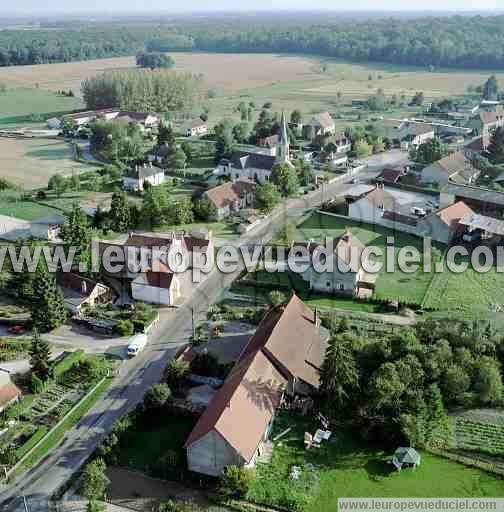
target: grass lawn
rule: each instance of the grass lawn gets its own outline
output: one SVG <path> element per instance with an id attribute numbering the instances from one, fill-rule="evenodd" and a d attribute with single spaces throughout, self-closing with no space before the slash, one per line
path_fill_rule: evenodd
<path id="1" fill-rule="evenodd" d="M 357 222 L 350 219 L 346 219 L 314 213 L 296 228 L 296 232 L 289 234 L 297 241 L 312 239 L 322 241 L 327 237 L 340 237 L 347 228 L 364 244 L 379 247 L 385 255 L 387 244 L 387 237 L 394 236 L 394 252 L 396 262 L 398 253 L 402 247 L 409 246 L 417 248 L 422 253 L 423 243 L 420 238 L 379 226 Z M 408 303 L 421 304 L 432 278 L 432 273 L 424 273 L 421 266 L 415 273 L 404 273 L 397 267 L 393 273 L 386 273 L 384 265 L 376 282 L 375 297 L 379 299 L 396 299 Z M 433 262 L 441 257 L 442 246 L 433 246 Z M 285 243 L 285 239 L 277 241 Z M 384 261 L 384 257 L 380 259 Z"/>
<path id="2" fill-rule="evenodd" d="M 18 126 L 26 124 L 30 125 L 41 124 L 46 119 L 62 113 L 83 108 L 83 104 L 82 99 L 76 97 L 70 98 L 46 90 L 33 88 L 13 88 L 8 90 L 4 93 L 0 93 L 0 128 L 8 128 L 12 126 Z"/>
<path id="3" fill-rule="evenodd" d="M 322 444 L 322 448 L 305 451 L 303 445 L 303 435 L 305 431 L 314 431 L 316 425 L 308 419 L 284 415 L 279 416 L 275 422 L 274 435 L 289 426 L 293 429 L 276 444 L 271 464 L 257 466 L 257 478 L 250 491 L 249 498 L 260 502 L 281 505 L 306 493 L 303 489 L 311 489 L 313 493 L 311 501 L 302 508 L 307 512 L 327 512 L 337 510 L 337 498 L 344 497 L 498 497 L 504 494 L 504 480 L 490 474 L 423 452 L 421 466 L 415 471 L 394 472 L 388 462 L 391 452 L 362 443 L 349 433 L 335 432 L 330 440 Z M 308 469 L 303 469 L 300 481 L 292 481 L 288 477 L 292 465 L 304 466 L 307 462 L 313 464 L 317 478 L 314 482 L 307 479 Z"/>
<path id="4" fill-rule="evenodd" d="M 196 223 L 187 224 L 170 226 L 171 225 L 165 225 L 155 228 L 154 231 L 159 232 L 168 233 L 173 231 L 178 232 L 185 231 L 190 233 L 195 230 L 205 229 L 211 231 L 212 231 L 213 237 L 234 239 L 238 237 L 239 235 L 234 225 L 224 222 L 220 222 L 200 223 L 196 222 Z"/>
<path id="5" fill-rule="evenodd" d="M 181 456 L 185 456 L 182 447 L 194 425 L 195 421 L 191 418 L 181 416 L 179 417 L 171 417 L 167 415 L 149 423 L 138 427 L 138 429 L 132 429 L 125 434 L 121 441 L 120 465 L 141 471 L 148 471 L 155 464 L 158 459 L 168 451 L 172 450 L 181 454 Z"/>
<path id="6" fill-rule="evenodd" d="M 60 213 L 59 211 L 54 208 L 23 199 L 20 191 L 8 189 L 10 190 L 0 191 L 0 215 L 3 215 L 15 217 L 26 220 L 33 220 L 51 217 Z"/>

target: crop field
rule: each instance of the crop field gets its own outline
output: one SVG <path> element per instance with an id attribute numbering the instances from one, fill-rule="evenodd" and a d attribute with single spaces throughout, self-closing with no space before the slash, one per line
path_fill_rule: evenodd
<path id="1" fill-rule="evenodd" d="M 504 312 L 498 312 L 504 309 L 504 273 L 500 272 L 494 267 L 488 273 L 479 273 L 471 268 L 460 274 L 451 273 L 446 267 L 443 272 L 436 274 L 424 301 L 424 307 L 429 308 L 434 308 L 461 318 L 488 320 L 502 324 L 504 320 Z"/>
<path id="2" fill-rule="evenodd" d="M 0 152 L 1 158 L 0 177 L 24 188 L 29 189 L 46 186 L 50 176 L 58 173 L 68 175 L 93 169 L 93 167 L 73 160 L 70 146 L 62 140 L 42 139 L 22 139 L 0 138 Z"/>

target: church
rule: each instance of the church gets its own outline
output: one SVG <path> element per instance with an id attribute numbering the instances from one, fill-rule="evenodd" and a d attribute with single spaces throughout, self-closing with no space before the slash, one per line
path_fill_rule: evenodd
<path id="1" fill-rule="evenodd" d="M 285 115 L 282 113 L 279 137 L 277 148 L 276 155 L 265 154 L 242 151 L 234 151 L 230 158 L 223 158 L 219 163 L 217 169 L 213 172 L 218 176 L 228 176 L 232 181 L 242 178 L 247 178 L 262 183 L 269 181 L 272 170 L 275 165 L 285 163 L 291 166 L 290 155 L 290 146 Z"/>

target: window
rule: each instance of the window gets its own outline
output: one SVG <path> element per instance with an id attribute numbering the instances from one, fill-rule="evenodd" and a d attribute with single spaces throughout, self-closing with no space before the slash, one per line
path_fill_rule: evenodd
<path id="1" fill-rule="evenodd" d="M 344 291 L 345 288 L 343 283 L 340 283 L 339 285 L 339 289 L 340 291 Z"/>
<path id="2" fill-rule="evenodd" d="M 328 281 L 327 280 L 326 285 L 327 288 L 331 288 L 331 283 L 332 282 Z"/>

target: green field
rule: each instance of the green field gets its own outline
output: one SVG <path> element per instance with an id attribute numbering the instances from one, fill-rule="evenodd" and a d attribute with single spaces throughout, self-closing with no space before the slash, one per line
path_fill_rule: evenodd
<path id="1" fill-rule="evenodd" d="M 15 217 L 26 220 L 33 220 L 51 217 L 60 213 L 56 209 L 23 199 L 22 193 L 16 190 L 6 190 L 4 191 L 0 191 L 0 215 L 3 215 Z"/>
<path id="2" fill-rule="evenodd" d="M 257 465 L 257 478 L 249 493 L 249 498 L 255 501 L 292 509 L 288 500 L 299 500 L 299 496 L 305 494 L 305 488 L 313 491 L 312 500 L 302 508 L 307 512 L 327 512 L 337 510 L 337 500 L 341 497 L 497 497 L 504 495 L 504 481 L 499 477 L 423 452 L 421 466 L 416 470 L 393 471 L 389 461 L 394 448 L 388 451 L 363 443 L 346 431 L 338 430 L 328 442 L 323 442 L 321 448 L 304 451 L 303 436 L 305 431 L 313 432 L 315 425 L 310 420 L 284 413 L 275 422 L 273 437 L 288 427 L 293 428 L 275 446 L 271 463 Z M 289 479 L 290 468 L 294 465 L 302 467 L 308 463 L 314 464 L 315 481 L 308 481 L 308 469 L 303 469 L 299 482 Z"/>
<path id="3" fill-rule="evenodd" d="M 83 107 L 82 99 L 74 97 L 69 98 L 47 90 L 32 88 L 17 88 L 13 89 L 9 89 L 4 93 L 0 93 L 0 128 L 8 128 L 12 126 L 29 125 L 40 125 L 48 118 L 65 112 L 79 109 Z"/>

